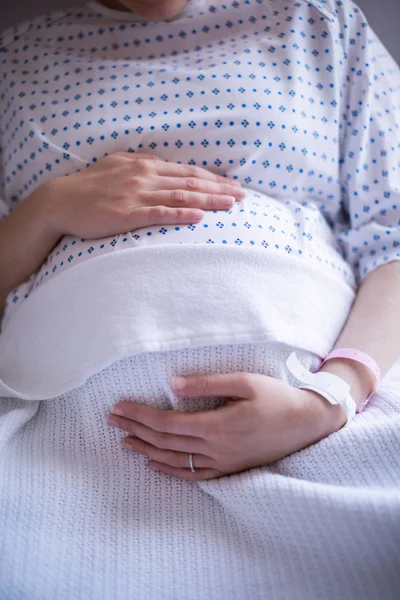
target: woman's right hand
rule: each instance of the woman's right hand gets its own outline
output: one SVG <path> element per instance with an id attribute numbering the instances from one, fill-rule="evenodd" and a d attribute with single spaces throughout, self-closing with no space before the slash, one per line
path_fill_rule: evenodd
<path id="1" fill-rule="evenodd" d="M 195 209 L 212 210 L 225 210 L 231 208 L 236 200 L 243 199 L 244 193 L 238 182 L 216 175 L 202 168 L 167 162 L 155 155 L 139 153 L 117 152 L 103 158 L 96 164 L 80 172 L 68 176 L 58 177 L 47 182 L 50 192 L 51 201 L 49 207 L 54 228 L 60 236 L 70 235 L 87 239 L 95 239 L 123 233 L 152 225 L 195 223 L 200 221 L 205 214 Z"/>

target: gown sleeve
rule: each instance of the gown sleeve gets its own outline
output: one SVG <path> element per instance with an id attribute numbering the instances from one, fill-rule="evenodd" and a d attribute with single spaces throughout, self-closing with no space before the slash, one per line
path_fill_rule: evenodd
<path id="1" fill-rule="evenodd" d="M 6 201 L 4 193 L 4 189 L 3 172 L 1 167 L 2 163 L 3 156 L 1 142 L 1 135 L 0 138 L 0 223 L 8 217 L 11 213 L 11 208 L 10 204 Z"/>
<path id="2" fill-rule="evenodd" d="M 0 195 L 0 224 L 10 213 L 10 208 L 3 198 Z"/>
<path id="3" fill-rule="evenodd" d="M 338 234 L 338 239 L 359 283 L 376 268 L 386 263 L 400 259 L 400 69 L 367 22 L 361 10 L 349 1 L 336 3 L 338 7 L 338 37 L 342 47 L 341 114 L 340 133 L 341 137 L 340 168 L 340 180 L 343 207 L 348 216 L 347 223 Z"/>

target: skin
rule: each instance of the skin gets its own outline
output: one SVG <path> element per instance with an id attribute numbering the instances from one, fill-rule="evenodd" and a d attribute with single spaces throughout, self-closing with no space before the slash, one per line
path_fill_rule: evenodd
<path id="1" fill-rule="evenodd" d="M 190 397 L 218 396 L 230 399 L 222 409 L 193 413 L 159 409 L 122 399 L 110 412 L 109 425 L 120 429 L 126 434 L 123 444 L 127 449 L 149 457 L 152 468 L 171 476 L 194 481 L 215 478 L 273 462 L 310 445 L 340 429 L 346 423 L 346 416 L 341 407 L 330 404 L 316 393 L 293 388 L 277 379 L 250 373 L 195 375 L 186 378 L 187 387 L 181 392 L 172 384 L 175 393 Z M 373 357 L 379 365 L 383 377 L 400 355 L 400 320 L 397 315 L 400 298 L 400 260 L 380 267 L 368 275 L 358 291 L 356 299 L 335 348 L 355 348 Z M 45 193 L 51 183 L 41 187 L 0 226 L 0 316 L 6 293 L 36 269 L 61 235 L 53 231 L 49 219 L 54 195 Z M 351 395 L 359 406 L 375 387 L 370 372 L 364 366 L 347 359 L 335 359 L 328 362 L 319 370 L 337 375 L 349 383 Z M 131 11 L 146 20 L 161 20 L 171 18 L 181 11 L 187 0 L 101 0 L 103 6 L 127 12 Z M 12 263 L 14 271 L 19 264 L 18 281 L 5 276 L 10 271 L 9 248 L 13 248 Z M 193 453 L 195 474 L 188 467 L 188 453 Z M 17 237 L 26 241 L 24 247 L 15 243 Z M 1 285 L 4 280 L 9 281 L 2 291 Z M 16 254 L 20 246 L 20 255 Z"/>
<path id="2" fill-rule="evenodd" d="M 119 428 L 129 434 L 124 441 L 124 447 L 149 457 L 150 467 L 169 475 L 188 480 L 210 479 L 274 461 L 311 444 L 340 429 L 347 422 L 341 407 L 331 405 L 315 393 L 290 389 L 287 385 L 259 375 L 241 374 L 232 375 L 194 376 L 187 378 L 186 396 L 192 397 L 209 395 L 247 398 L 251 401 L 235 400 L 228 402 L 225 409 L 196 415 L 150 408 L 132 402 L 116 404 L 109 418 L 109 426 Z M 375 357 L 384 376 L 398 356 L 400 329 L 396 307 L 400 294 L 400 263 L 393 263 L 379 268 L 366 278 L 335 348 L 346 347 L 357 348 Z M 146 20 L 161 20 L 176 16 L 188 0 L 99 0 L 102 5 L 118 10 L 134 12 Z M 358 406 L 372 390 L 371 374 L 360 364 L 344 359 L 334 359 L 320 369 L 341 377 L 350 384 L 353 398 Z M 298 436 L 291 430 L 287 415 L 276 410 L 271 417 L 265 399 L 274 396 L 274 386 L 280 386 L 280 408 L 287 402 L 289 406 L 295 394 L 302 397 L 303 402 L 294 403 L 289 413 L 297 414 L 296 428 Z M 276 426 L 282 432 L 286 431 L 287 446 L 277 448 L 278 443 L 268 445 L 267 425 L 271 425 L 270 438 Z M 197 470 L 194 474 L 187 467 L 188 453 L 194 451 L 197 442 Z M 237 440 L 236 425 L 240 422 L 246 425 L 241 433 L 241 449 L 238 458 L 233 451 Z M 218 443 L 214 443 L 213 431 L 227 433 L 223 442 L 218 434 Z M 259 429 L 250 425 L 253 415 L 258 415 Z M 257 412 L 257 401 L 260 397 L 265 415 Z M 230 416 L 235 427 L 230 432 L 227 424 Z M 376 288 L 386 291 L 377 299 Z M 229 456 L 229 461 L 224 463 L 220 456 Z M 300 413 L 296 413 L 296 406 L 301 406 Z"/>
<path id="3" fill-rule="evenodd" d="M 292 453 L 315 443 L 340 429 L 347 420 L 341 406 L 332 405 L 316 393 L 291 387 L 282 381 L 263 375 L 239 372 L 231 374 L 194 375 L 185 378 L 187 387 L 179 392 L 172 381 L 174 393 L 190 398 L 209 396 L 226 397 L 228 401 L 225 407 L 215 410 L 194 413 L 159 409 L 133 402 L 122 401 L 116 404 L 111 411 L 109 425 L 120 429 L 127 435 L 123 440 L 123 447 L 150 458 L 150 467 L 167 475 L 192 481 L 211 479 L 272 463 Z M 376 269 L 366 277 L 359 290 L 351 312 L 334 348 L 355 348 L 373 357 L 379 365 L 383 377 L 400 355 L 400 321 L 398 314 L 400 295 L 400 262 L 392 262 Z M 346 359 L 331 359 L 319 370 L 337 375 L 349 383 L 351 394 L 358 407 L 374 388 L 374 382 L 368 369 L 359 363 Z M 188 460 L 189 453 L 193 453 L 195 472 L 190 471 Z M 357 450 L 362 461 L 362 446 Z"/>
<path id="4" fill-rule="evenodd" d="M 100 0 L 100 4 L 113 9 L 125 12 L 133 12 L 145 20 L 165 20 L 173 17 L 180 12 L 188 0 L 104 0 Z"/>

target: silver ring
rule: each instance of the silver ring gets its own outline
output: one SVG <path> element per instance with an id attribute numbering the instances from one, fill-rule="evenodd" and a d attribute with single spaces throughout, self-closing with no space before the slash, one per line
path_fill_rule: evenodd
<path id="1" fill-rule="evenodd" d="M 197 470 L 194 468 L 193 461 L 193 455 L 191 452 L 189 455 L 189 465 L 192 472 L 194 472 Z"/>

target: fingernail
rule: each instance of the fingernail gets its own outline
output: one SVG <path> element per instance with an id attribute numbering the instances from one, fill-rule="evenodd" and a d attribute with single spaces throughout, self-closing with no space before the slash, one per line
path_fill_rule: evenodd
<path id="1" fill-rule="evenodd" d="M 241 186 L 241 182 L 239 180 L 233 179 L 229 179 L 230 183 L 232 183 L 232 184 L 237 186 Z"/>
<path id="2" fill-rule="evenodd" d="M 233 206 L 234 202 L 235 202 L 235 198 L 231 196 L 223 196 L 221 199 L 221 203 L 225 206 L 229 207 Z"/>
<path id="3" fill-rule="evenodd" d="M 108 416 L 107 421 L 108 425 L 112 427 L 119 427 L 119 424 L 117 420 L 112 416 Z"/>
<path id="4" fill-rule="evenodd" d="M 118 408 L 114 407 L 111 409 L 111 413 L 112 413 L 119 416 L 124 416 L 124 414 L 122 410 Z"/>
<path id="5" fill-rule="evenodd" d="M 178 377 L 174 376 L 172 379 L 172 386 L 175 391 L 179 391 L 183 390 L 186 386 L 186 379 L 182 377 Z"/>

